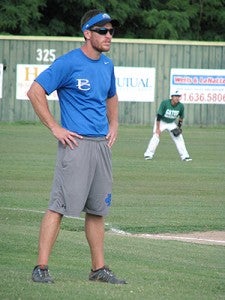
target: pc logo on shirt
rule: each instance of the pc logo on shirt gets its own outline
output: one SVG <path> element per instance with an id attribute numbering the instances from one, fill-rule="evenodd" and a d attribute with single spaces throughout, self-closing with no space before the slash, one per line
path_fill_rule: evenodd
<path id="1" fill-rule="evenodd" d="M 90 90 L 91 87 L 88 79 L 76 79 L 77 81 L 77 85 L 75 86 L 77 86 L 79 90 L 86 91 Z"/>

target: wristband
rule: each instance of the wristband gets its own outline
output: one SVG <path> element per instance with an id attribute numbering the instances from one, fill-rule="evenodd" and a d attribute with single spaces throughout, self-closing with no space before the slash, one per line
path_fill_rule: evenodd
<path id="1" fill-rule="evenodd" d="M 163 118 L 162 117 L 161 115 L 157 114 L 157 121 L 159 121 Z"/>
<path id="2" fill-rule="evenodd" d="M 180 128 L 182 125 L 182 121 L 180 119 L 178 122 L 178 127 Z"/>

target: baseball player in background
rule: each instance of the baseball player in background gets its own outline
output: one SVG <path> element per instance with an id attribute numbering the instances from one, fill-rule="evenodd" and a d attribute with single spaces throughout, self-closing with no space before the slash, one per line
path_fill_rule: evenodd
<path id="1" fill-rule="evenodd" d="M 184 105 L 180 101 L 181 97 L 181 93 L 178 92 L 180 91 L 176 91 L 171 94 L 171 99 L 163 100 L 160 105 L 155 119 L 153 131 L 153 135 L 149 142 L 148 146 L 144 154 L 144 158 L 147 160 L 151 160 L 154 155 L 160 140 L 160 136 L 163 131 L 167 130 L 175 144 L 182 161 L 192 161 L 186 148 L 181 128 L 184 117 Z"/>

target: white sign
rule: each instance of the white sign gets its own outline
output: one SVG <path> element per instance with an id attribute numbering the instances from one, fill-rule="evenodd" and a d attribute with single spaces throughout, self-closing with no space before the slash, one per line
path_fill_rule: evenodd
<path id="1" fill-rule="evenodd" d="M 225 70 L 215 69 L 171 69 L 170 84 L 170 94 L 177 90 L 182 94 L 181 102 L 185 103 L 204 104 L 225 104 Z"/>
<path id="2" fill-rule="evenodd" d="M 116 86 L 118 95 L 119 101 L 146 102 L 154 102 L 155 82 L 155 68 L 133 67 L 115 67 Z"/>
<path id="3" fill-rule="evenodd" d="M 0 64 L 0 99 L 2 99 L 2 93 L 3 79 L 3 64 Z"/>
<path id="4" fill-rule="evenodd" d="M 16 99 L 21 100 L 28 100 L 27 93 L 30 87 L 34 80 L 42 71 L 46 69 L 49 65 L 38 65 L 22 64 L 17 64 L 17 72 L 16 91 Z M 49 100 L 57 100 L 58 98 L 57 93 L 56 91 L 46 97 Z"/>

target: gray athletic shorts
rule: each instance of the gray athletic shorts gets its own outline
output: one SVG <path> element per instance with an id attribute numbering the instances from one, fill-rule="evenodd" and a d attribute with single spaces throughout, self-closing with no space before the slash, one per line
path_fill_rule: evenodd
<path id="1" fill-rule="evenodd" d="M 111 203 L 112 181 L 111 149 L 107 146 L 107 142 L 105 138 L 85 138 L 81 140 L 77 139 L 79 145 L 72 150 L 68 147 L 70 146 L 64 147 L 59 141 L 57 159 L 54 177 L 49 207 L 50 210 L 57 212 L 63 215 L 78 217 L 82 211 L 88 213 L 101 216 L 107 215 Z"/>

